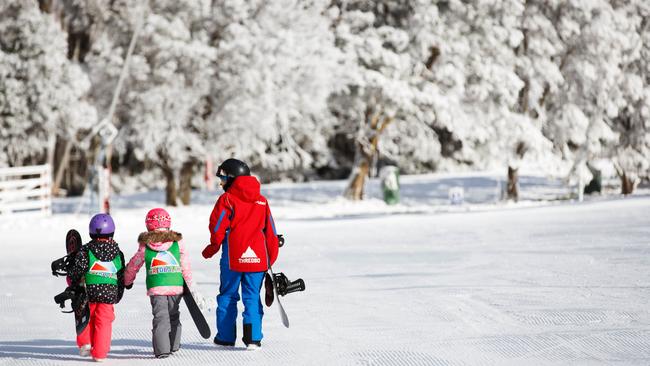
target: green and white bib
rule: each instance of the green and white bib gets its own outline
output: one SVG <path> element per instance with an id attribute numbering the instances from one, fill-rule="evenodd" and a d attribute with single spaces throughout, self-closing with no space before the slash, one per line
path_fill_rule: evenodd
<path id="1" fill-rule="evenodd" d="M 91 250 L 88 250 L 89 262 L 89 270 L 85 275 L 85 281 L 87 285 L 109 284 L 114 285 L 118 285 L 117 276 L 118 271 L 122 269 L 123 265 L 119 255 L 115 257 L 112 261 L 100 261 Z"/>
<path id="2" fill-rule="evenodd" d="M 151 249 L 147 246 L 145 250 L 145 262 L 147 273 L 146 281 L 147 289 L 160 286 L 183 286 L 184 281 L 182 275 L 182 271 L 180 263 L 180 251 L 178 243 L 175 241 L 167 251 L 156 251 Z"/>

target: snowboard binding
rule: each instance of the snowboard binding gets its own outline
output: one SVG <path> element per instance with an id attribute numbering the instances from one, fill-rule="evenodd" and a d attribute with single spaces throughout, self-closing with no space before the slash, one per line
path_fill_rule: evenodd
<path id="1" fill-rule="evenodd" d="M 54 261 L 53 261 L 51 265 L 52 275 L 57 276 L 68 276 L 71 268 L 73 264 L 74 255 L 67 255 Z"/>
<path id="2" fill-rule="evenodd" d="M 273 274 L 274 280 L 277 286 L 278 293 L 280 296 L 284 296 L 290 293 L 300 291 L 305 291 L 305 284 L 303 279 L 298 279 L 294 281 L 290 281 L 285 274 L 281 272 Z"/>
<path id="3" fill-rule="evenodd" d="M 87 300 L 85 288 L 81 284 L 76 286 L 71 286 L 67 287 L 64 291 L 54 297 L 54 301 L 61 307 L 59 308 L 65 308 L 65 301 L 70 300 L 72 310 L 68 311 L 61 311 L 67 313 L 71 313 L 78 309 L 82 308 Z"/>
<path id="4" fill-rule="evenodd" d="M 273 288 L 276 287 L 277 293 L 280 296 L 284 296 L 290 293 L 305 290 L 305 284 L 302 278 L 291 282 L 284 273 L 273 273 L 272 277 L 268 272 L 265 275 L 264 287 L 265 285 L 265 302 L 266 306 L 270 307 L 274 300 L 274 293 Z"/>

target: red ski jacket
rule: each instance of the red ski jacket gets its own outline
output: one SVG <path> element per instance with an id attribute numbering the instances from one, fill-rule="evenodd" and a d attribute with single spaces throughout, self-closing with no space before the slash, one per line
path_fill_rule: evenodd
<path id="1" fill-rule="evenodd" d="M 218 252 L 225 238 L 228 248 L 228 258 L 230 269 L 237 272 L 262 272 L 268 270 L 268 265 L 274 263 L 278 255 L 278 240 L 269 205 L 266 198 L 260 194 L 260 184 L 254 176 L 239 176 L 234 181 L 229 189 L 218 198 L 210 217 L 209 227 L 211 235 L 209 244 L 202 253 L 205 258 L 209 258 Z"/>

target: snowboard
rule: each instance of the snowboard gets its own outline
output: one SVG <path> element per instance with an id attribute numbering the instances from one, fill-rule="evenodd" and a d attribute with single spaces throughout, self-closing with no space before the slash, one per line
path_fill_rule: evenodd
<path id="1" fill-rule="evenodd" d="M 69 274 L 71 269 L 74 264 L 76 256 L 82 245 L 82 240 L 78 231 L 71 229 L 66 235 L 66 240 L 65 245 L 67 255 L 52 262 L 51 268 L 53 276 L 66 276 L 68 287 L 61 293 L 55 296 L 54 300 L 61 308 L 65 308 L 65 301 L 70 299 L 72 311 L 61 311 L 67 313 L 74 313 L 75 321 L 75 327 L 77 335 L 81 334 L 88 324 L 90 316 L 90 311 L 85 287 L 83 283 L 72 283 Z"/>
<path id="2" fill-rule="evenodd" d="M 280 301 L 278 294 L 278 288 L 269 258 L 267 258 L 267 262 L 269 269 L 270 274 L 265 272 L 265 278 L 264 282 L 265 290 L 265 303 L 269 308 L 274 301 L 274 298 L 277 298 L 278 307 L 283 325 L 287 328 L 289 328 L 289 320 L 285 310 Z M 282 234 L 277 235 L 278 239 L 278 246 L 281 247 L 285 244 L 285 240 Z M 268 247 L 267 252 L 268 254 Z"/>
<path id="3" fill-rule="evenodd" d="M 209 339 L 211 335 L 211 331 L 209 326 L 203 314 L 197 304 L 188 287 L 184 281 L 183 285 L 183 289 L 184 289 L 182 297 L 195 324 L 201 336 L 205 339 Z"/>
<path id="4" fill-rule="evenodd" d="M 265 275 L 265 291 L 266 289 L 265 301 L 266 305 L 270 307 L 274 300 L 274 298 L 277 299 L 277 302 L 282 322 L 285 327 L 289 329 L 289 320 L 286 312 L 280 300 L 278 292 L 278 286 L 275 280 L 275 276 L 269 262 L 269 269 L 270 275 L 269 275 L 268 271 Z M 270 292 L 268 288 L 273 288 Z"/>

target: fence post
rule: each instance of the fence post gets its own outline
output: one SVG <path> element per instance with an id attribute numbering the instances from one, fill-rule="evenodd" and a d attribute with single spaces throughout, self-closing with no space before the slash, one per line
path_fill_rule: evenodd
<path id="1" fill-rule="evenodd" d="M 43 177 L 44 182 L 42 187 L 44 196 L 43 198 L 45 206 L 44 214 L 48 216 L 52 215 L 52 167 L 50 164 L 46 164 L 44 168 Z"/>

